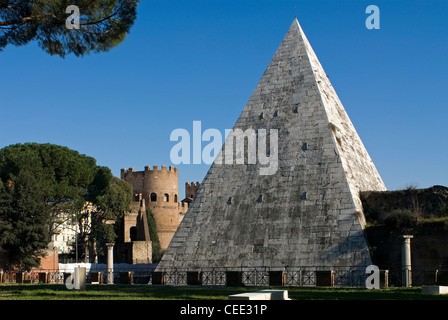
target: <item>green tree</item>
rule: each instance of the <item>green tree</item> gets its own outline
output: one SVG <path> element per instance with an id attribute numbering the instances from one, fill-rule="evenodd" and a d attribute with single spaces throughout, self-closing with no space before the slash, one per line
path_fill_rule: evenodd
<path id="1" fill-rule="evenodd" d="M 40 260 L 44 255 L 49 241 L 47 225 L 49 217 L 49 212 L 44 203 L 44 196 L 35 177 L 27 172 L 23 172 L 18 175 L 14 181 L 7 186 L 2 183 L 0 187 L 0 244 L 7 253 L 8 263 L 7 267 L 11 269 L 15 269 L 23 271 L 27 271 L 40 265 Z"/>
<path id="2" fill-rule="evenodd" d="M 150 238 L 152 242 L 152 256 L 153 262 L 159 262 L 162 257 L 163 253 L 160 243 L 158 235 L 157 226 L 153 212 L 148 208 L 147 207 L 146 212 L 147 218 L 150 237 Z"/>
<path id="3" fill-rule="evenodd" d="M 393 210 L 384 220 L 384 224 L 387 231 L 392 234 L 407 234 L 413 232 L 417 226 L 418 220 L 416 216 L 412 211 L 408 210 Z"/>
<path id="4" fill-rule="evenodd" d="M 4 182 L 10 181 L 14 182 L 17 176 L 22 173 L 28 173 L 34 177 L 39 185 L 40 192 L 43 194 L 44 200 L 50 211 L 50 216 L 48 228 L 50 236 L 54 235 L 58 227 L 72 217 L 74 214 L 82 211 L 89 197 L 91 185 L 97 173 L 98 169 L 95 159 L 84 155 L 80 155 L 78 152 L 65 147 L 49 144 L 26 143 L 13 145 L 4 148 L 0 150 L 0 179 Z M 61 219 L 61 213 L 66 213 L 65 219 Z"/>
<path id="5" fill-rule="evenodd" d="M 21 175 L 32 176 L 36 191 L 30 192 L 29 201 L 37 205 L 43 205 L 48 214 L 45 236 L 52 236 L 58 233 L 59 226 L 69 221 L 75 222 L 79 226 L 78 233 L 79 248 L 83 253 L 85 262 L 89 252 L 89 244 L 95 243 L 95 239 L 110 239 L 110 235 L 102 235 L 101 230 L 109 234 L 108 227 L 102 229 L 99 225 L 122 217 L 123 213 L 128 210 L 132 194 L 132 190 L 129 184 L 113 176 L 109 168 L 98 166 L 95 159 L 79 153 L 66 147 L 49 144 L 26 143 L 8 146 L 0 150 L 0 179 L 5 191 L 8 185 L 16 185 Z M 13 214 L 11 201 L 16 201 L 17 194 L 4 194 L 0 200 L 4 202 L 4 212 L 2 220 Z M 4 239 L 0 233 L 0 241 Z"/>
<path id="6" fill-rule="evenodd" d="M 105 253 L 104 249 L 106 243 L 114 242 L 116 240 L 118 231 L 114 227 L 115 221 L 122 218 L 125 212 L 129 211 L 129 207 L 132 200 L 132 186 L 126 182 L 113 176 L 109 169 L 102 167 L 95 180 L 103 187 L 100 192 L 92 194 L 90 201 L 95 204 L 95 208 L 91 213 L 91 231 L 88 237 L 94 256 L 102 255 Z"/>
<path id="7" fill-rule="evenodd" d="M 133 25 L 136 18 L 139 0 L 41 0 L 37 1 L 21 0 L 0 0 L 0 51 L 9 44 L 17 46 L 24 45 L 35 39 L 41 48 L 49 54 L 64 57 L 70 53 L 80 56 L 93 52 L 102 52 L 107 51 L 122 42 Z M 66 20 L 72 21 L 72 12 L 66 13 L 67 8 L 70 4 L 79 7 L 79 29 L 74 28 L 70 29 L 66 26 Z"/>

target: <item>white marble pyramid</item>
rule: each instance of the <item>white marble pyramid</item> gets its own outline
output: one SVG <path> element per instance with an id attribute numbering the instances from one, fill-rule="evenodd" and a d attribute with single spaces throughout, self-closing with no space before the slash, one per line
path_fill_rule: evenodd
<path id="1" fill-rule="evenodd" d="M 196 196 L 158 266 L 159 270 L 169 268 L 195 268 L 257 266 L 277 267 L 298 266 L 366 266 L 372 263 L 363 230 L 365 222 L 359 191 L 376 190 L 387 190 L 373 163 L 297 20 L 295 19 L 236 123 L 233 129 L 278 130 L 278 168 L 273 175 L 260 175 L 261 164 L 212 164 Z"/>

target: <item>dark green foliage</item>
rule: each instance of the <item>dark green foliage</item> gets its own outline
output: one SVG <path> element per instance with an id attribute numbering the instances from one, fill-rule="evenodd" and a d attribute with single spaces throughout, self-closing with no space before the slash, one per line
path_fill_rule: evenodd
<path id="1" fill-rule="evenodd" d="M 8 0 L 0 0 L 0 51 L 9 44 L 17 46 L 23 45 L 33 40 L 37 41 L 39 46 L 49 54 L 63 57 L 71 52 L 77 56 L 82 56 L 91 52 L 102 52 L 107 51 L 122 42 L 131 28 L 136 18 L 139 0 L 46 0 L 34 1 L 18 0 L 14 1 Z M 80 18 L 80 29 L 70 29 L 66 27 L 66 21 L 72 14 L 65 11 L 69 5 L 75 5 L 79 8 Z"/>
<path id="2" fill-rule="evenodd" d="M 442 216 L 448 216 L 448 202 L 443 200 L 440 196 L 439 198 L 440 212 Z"/>
<path id="3" fill-rule="evenodd" d="M 95 192 L 95 196 L 91 196 L 91 201 L 97 205 L 92 213 L 91 231 L 88 238 L 95 254 L 99 256 L 105 255 L 105 251 L 106 243 L 111 243 L 115 241 L 119 232 L 115 227 L 115 222 L 119 219 L 123 217 L 124 212 L 128 211 L 132 198 L 132 186 L 122 180 L 112 176 L 109 169 L 102 167 L 98 171 L 101 179 L 94 179 L 98 183 L 95 188 L 96 190 L 98 185 L 102 185 L 99 192 Z"/>
<path id="4" fill-rule="evenodd" d="M 97 171 L 95 159 L 84 155 L 80 155 L 78 152 L 65 147 L 48 144 L 27 143 L 21 144 L 11 145 L 0 150 L 0 179 L 4 181 L 13 180 L 20 172 L 27 172 L 32 174 L 39 183 L 42 192 L 48 202 L 62 203 L 66 200 L 71 200 L 85 197 Z"/>
<path id="5" fill-rule="evenodd" d="M 414 215 L 421 219 L 444 217 L 448 216 L 448 187 L 438 186 L 422 189 L 416 189 L 412 186 L 405 190 L 383 191 L 376 191 L 360 192 L 360 198 L 362 202 L 365 216 L 368 223 L 384 223 L 385 218 L 394 211 L 401 210 L 405 210 L 412 211 Z"/>
<path id="6" fill-rule="evenodd" d="M 26 214 L 43 210 L 47 215 L 45 219 L 36 219 L 31 226 L 38 230 L 42 236 L 46 237 L 44 248 L 49 242 L 48 237 L 58 232 L 58 226 L 69 220 L 76 222 L 79 228 L 78 239 L 79 248 L 84 252 L 79 255 L 86 257 L 89 249 L 88 244 L 95 250 L 101 243 L 113 241 L 116 237 L 113 225 L 102 225 L 106 223 L 112 223 L 123 216 L 124 212 L 128 210 L 131 201 L 132 189 L 129 184 L 113 176 L 110 170 L 105 167 L 97 166 L 95 159 L 79 153 L 66 147 L 49 144 L 26 143 L 8 146 L 0 150 L 0 178 L 1 184 L 0 193 L 1 219 L 3 231 L 0 235 L 0 241 L 4 244 L 5 239 L 16 238 L 16 242 L 11 242 L 16 248 L 9 247 L 8 251 L 22 250 L 34 239 L 21 236 L 18 228 L 13 229 L 8 221 L 18 221 L 23 220 L 21 224 L 30 224 Z M 12 264 L 21 264 L 22 256 L 16 255 Z M 41 246 L 36 244 L 35 250 L 37 255 Z M 65 213 L 65 218 L 61 220 L 61 213 Z M 26 193 L 19 190 L 29 190 Z"/>
<path id="7" fill-rule="evenodd" d="M 150 238 L 152 242 L 152 256 L 153 262 L 159 262 L 162 257 L 163 253 L 160 244 L 157 229 L 157 225 L 155 220 L 154 215 L 151 210 L 148 207 L 146 210 L 148 225 L 150 236 Z"/>
<path id="8" fill-rule="evenodd" d="M 132 186 L 126 182 L 113 176 L 108 168 L 101 167 L 99 171 L 107 170 L 107 175 L 103 177 L 101 192 L 91 196 L 89 200 L 96 204 L 97 212 L 104 219 L 110 219 L 115 220 L 121 218 L 126 210 L 127 211 L 132 200 Z"/>
<path id="9" fill-rule="evenodd" d="M 384 223 L 386 230 L 392 233 L 397 234 L 407 234 L 413 232 L 417 226 L 418 220 L 416 216 L 411 211 L 407 210 L 397 210 L 392 212 L 384 219 Z"/>
<path id="10" fill-rule="evenodd" d="M 9 186 L 4 185 L 0 186 L 0 244 L 7 253 L 8 263 L 8 268 L 22 270 L 29 270 L 40 265 L 40 260 L 45 254 L 44 250 L 46 249 L 49 241 L 49 235 L 47 225 L 49 218 L 49 212 L 44 202 L 44 195 L 40 189 L 37 181 L 34 176 L 27 172 L 22 172 L 14 179 L 14 183 Z"/>

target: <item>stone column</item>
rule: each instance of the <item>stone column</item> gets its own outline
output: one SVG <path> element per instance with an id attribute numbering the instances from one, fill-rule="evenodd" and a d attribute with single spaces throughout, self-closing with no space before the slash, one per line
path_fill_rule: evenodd
<path id="1" fill-rule="evenodd" d="M 77 267 L 75 270 L 75 271 L 77 275 L 75 279 L 75 285 L 78 287 L 75 287 L 75 289 L 84 290 L 82 291 L 86 290 L 86 268 L 84 267 Z"/>
<path id="2" fill-rule="evenodd" d="M 412 285 L 412 281 L 411 260 L 411 254 L 410 239 L 414 238 L 413 237 L 412 235 L 403 235 L 403 239 L 404 239 L 403 243 L 402 252 L 402 276 L 403 286 L 406 287 L 411 287 Z"/>
<path id="3" fill-rule="evenodd" d="M 108 243 L 106 244 L 107 248 L 107 282 L 108 284 L 112 284 L 114 283 L 113 270 L 113 251 L 114 243 Z"/>

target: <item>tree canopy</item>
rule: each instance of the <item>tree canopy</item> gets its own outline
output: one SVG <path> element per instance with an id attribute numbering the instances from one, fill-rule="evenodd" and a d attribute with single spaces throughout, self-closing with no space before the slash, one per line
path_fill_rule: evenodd
<path id="1" fill-rule="evenodd" d="M 37 1 L 15 0 L 0 0 L 0 51 L 9 44 L 19 46 L 26 44 L 35 39 L 41 48 L 49 54 L 64 57 L 70 53 L 80 56 L 94 52 L 103 52 L 109 50 L 122 42 L 133 25 L 136 19 L 139 0 L 41 0 Z M 73 26 L 75 22 L 79 22 L 79 28 L 68 28 L 66 23 Z M 77 6 L 78 12 L 73 11 L 70 6 Z"/>
<path id="2" fill-rule="evenodd" d="M 58 226 L 69 220 L 75 222 L 79 227 L 78 232 L 86 254 L 88 249 L 88 242 L 92 244 L 99 243 L 103 240 L 110 242 L 114 240 L 115 236 L 111 228 L 102 226 L 106 221 L 112 221 L 121 218 L 125 211 L 129 210 L 129 206 L 132 199 L 132 187 L 124 181 L 113 176 L 109 168 L 97 165 L 94 158 L 81 154 L 66 147 L 50 144 L 25 143 L 8 146 L 0 150 L 0 245 L 10 253 L 23 248 L 31 240 L 21 235 L 14 223 L 33 229 L 46 237 L 39 240 L 32 249 L 33 254 L 27 254 L 37 260 L 41 252 L 48 245 L 49 237 L 58 233 Z M 9 255 L 12 264 L 29 267 L 34 263 L 25 262 L 22 256 L 15 255 Z M 86 207 L 90 207 L 91 211 L 86 211 Z M 65 218 L 61 219 L 62 212 Z"/>
<path id="3" fill-rule="evenodd" d="M 38 267 L 41 259 L 45 254 L 44 249 L 48 246 L 49 236 L 47 226 L 49 216 L 43 201 L 43 195 L 38 186 L 37 180 L 30 173 L 22 172 L 14 179 L 14 183 L 6 187 L 3 183 L 0 183 L 0 242 L 3 248 L 7 253 L 9 263 L 8 267 L 23 270 L 28 270 L 34 267 Z"/>

